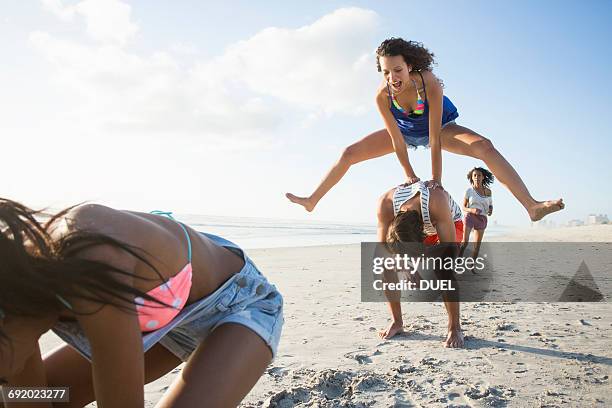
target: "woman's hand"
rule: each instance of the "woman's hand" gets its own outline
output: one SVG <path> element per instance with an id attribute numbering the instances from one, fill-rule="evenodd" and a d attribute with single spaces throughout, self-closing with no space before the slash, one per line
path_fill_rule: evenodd
<path id="1" fill-rule="evenodd" d="M 429 189 L 441 188 L 443 191 L 444 189 L 441 184 L 435 180 L 429 180 L 425 182 L 425 184 Z"/>
<path id="2" fill-rule="evenodd" d="M 406 143 L 394 117 L 390 109 L 389 97 L 385 87 L 378 92 L 376 101 L 379 112 L 382 116 L 385 127 L 390 137 L 395 152 L 407 178 L 406 184 L 412 184 L 420 180 L 419 178 L 414 175 L 414 171 L 409 161 Z"/>
<path id="3" fill-rule="evenodd" d="M 481 210 L 476 208 L 472 208 L 471 211 L 472 213 L 476 215 L 480 215 L 481 214 Z"/>
<path id="4" fill-rule="evenodd" d="M 407 186 L 415 183 L 421 180 L 420 179 L 420 178 L 415 175 L 416 176 L 408 177 L 405 183 L 404 182 L 404 186 Z"/>

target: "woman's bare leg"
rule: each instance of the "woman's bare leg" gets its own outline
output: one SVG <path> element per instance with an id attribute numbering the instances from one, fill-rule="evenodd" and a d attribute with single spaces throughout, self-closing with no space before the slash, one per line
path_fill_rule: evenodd
<path id="1" fill-rule="evenodd" d="M 538 221 L 548 214 L 563 209 L 564 205 L 562 199 L 545 201 L 536 201 L 531 195 L 520 177 L 515 170 L 497 150 L 489 140 L 467 128 L 454 124 L 448 124 L 441 130 L 441 147 L 445 150 L 457 154 L 469 156 L 482 160 L 500 182 L 507 187 L 527 211 L 532 221 Z"/>
<path id="2" fill-rule="evenodd" d="M 309 212 L 313 210 L 319 201 L 333 186 L 337 184 L 346 173 L 351 165 L 388 154 L 394 151 L 391 139 L 387 131 L 383 129 L 370 134 L 359 141 L 349 146 L 344 150 L 339 159 L 332 167 L 312 194 L 306 197 L 299 197 L 287 192 L 286 197 L 293 202 L 301 205 Z"/>
<path id="3" fill-rule="evenodd" d="M 238 324 L 231 323 L 222 325 L 213 331 L 191 356 L 182 372 L 159 402 L 156 408 L 209 407 L 222 408 L 237 407 L 259 379 L 272 359 L 272 353 L 264 341 L 254 332 L 248 328 Z"/>
<path id="4" fill-rule="evenodd" d="M 482 230 L 475 230 L 475 245 L 474 249 L 472 253 L 472 258 L 474 258 L 474 259 L 478 256 L 481 244 L 485 230 L 484 229 Z"/>
<path id="5" fill-rule="evenodd" d="M 48 387 L 70 387 L 70 403 L 54 403 L 54 407 L 76 407 L 81 408 L 95 400 L 91 366 L 90 362 L 83 357 L 71 347 L 66 344 L 54 350 L 44 357 L 44 366 Z M 145 353 L 145 382 L 149 383 L 164 375 L 182 363 L 181 360 L 160 344 L 157 344 Z"/>
<path id="6" fill-rule="evenodd" d="M 461 246 L 460 245 L 459 257 L 462 257 L 465 250 L 469 243 L 469 238 L 472 230 L 473 229 L 466 226 L 465 224 L 464 229 L 463 236 Z"/>

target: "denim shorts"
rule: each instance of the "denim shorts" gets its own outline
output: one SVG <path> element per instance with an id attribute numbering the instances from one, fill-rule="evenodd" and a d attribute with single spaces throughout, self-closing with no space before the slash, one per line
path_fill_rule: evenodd
<path id="1" fill-rule="evenodd" d="M 243 268 L 230 278 L 211 294 L 187 306 L 167 325 L 155 331 L 143 334 L 143 347 L 145 352 L 158 342 L 183 361 L 187 361 L 189 357 L 214 329 L 224 324 L 231 323 L 239 324 L 248 328 L 258 335 L 269 347 L 273 356 L 276 356 L 282 328 L 284 322 L 283 313 L 283 298 L 274 285 L 268 282 L 255 265 L 236 245 L 222 238 L 209 234 L 203 234 L 219 245 L 239 250 L 245 260 Z M 91 349 L 87 339 L 77 322 L 58 322 L 51 330 L 91 362 Z"/>
<path id="2" fill-rule="evenodd" d="M 407 148 L 416 150 L 418 146 L 428 148 L 430 147 L 429 142 L 429 135 L 423 136 L 418 136 L 402 134 L 403 137 L 407 146 Z M 451 120 L 441 125 L 441 129 L 450 124 L 455 124 L 456 122 L 455 120 Z"/>

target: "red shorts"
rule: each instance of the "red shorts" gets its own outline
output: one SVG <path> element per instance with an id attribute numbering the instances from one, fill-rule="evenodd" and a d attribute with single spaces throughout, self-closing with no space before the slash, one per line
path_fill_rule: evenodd
<path id="1" fill-rule="evenodd" d="M 464 225 L 462 220 L 457 220 L 459 221 L 455 221 L 454 226 L 455 224 L 456 241 L 457 243 L 461 243 L 463 238 L 464 229 Z M 434 245 L 438 243 L 439 242 L 439 238 L 437 234 L 433 234 L 435 235 L 431 235 L 427 236 L 423 242 L 427 245 Z"/>

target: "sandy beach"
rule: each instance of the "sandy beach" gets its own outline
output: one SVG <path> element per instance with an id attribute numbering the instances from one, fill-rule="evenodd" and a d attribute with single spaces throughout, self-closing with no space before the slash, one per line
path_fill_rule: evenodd
<path id="1" fill-rule="evenodd" d="M 466 340 L 465 349 L 446 349 L 442 347 L 447 318 L 442 303 L 412 303 L 403 305 L 406 333 L 385 342 L 377 337 L 377 331 L 389 323 L 389 314 L 384 303 L 360 302 L 360 245 L 332 246 L 251 250 L 248 254 L 284 295 L 286 321 L 277 358 L 243 402 L 242 407 L 438 407 L 612 406 L 611 376 L 612 372 L 612 303 L 466 303 L 462 305 L 462 324 Z M 510 236 L 496 237 L 494 241 L 569 242 L 612 242 L 612 225 L 544 230 L 536 228 Z M 146 407 L 153 406 L 178 374 L 179 369 L 146 386 Z M 42 338 L 43 354 L 62 342 L 52 333 Z"/>

